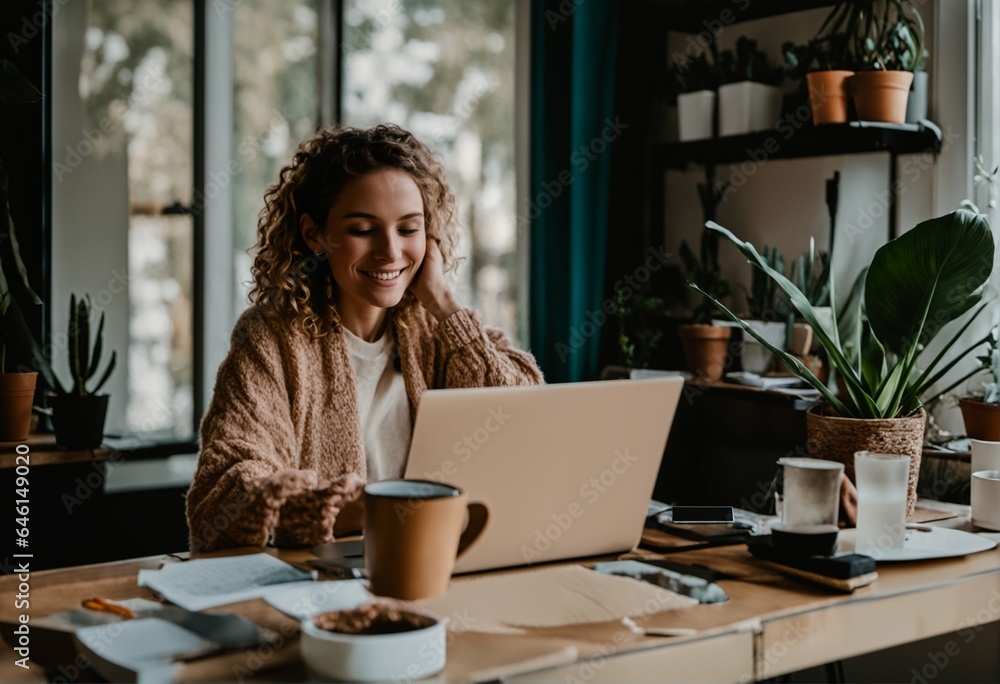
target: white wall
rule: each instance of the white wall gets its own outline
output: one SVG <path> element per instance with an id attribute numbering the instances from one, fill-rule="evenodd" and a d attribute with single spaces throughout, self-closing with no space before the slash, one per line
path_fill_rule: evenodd
<path id="1" fill-rule="evenodd" d="M 52 111 L 53 181 L 52 301 L 48 312 L 53 331 L 55 370 L 64 383 L 69 377 L 65 340 L 70 293 L 88 293 L 103 306 L 106 317 L 104 336 L 104 363 L 112 350 L 117 352 L 117 367 L 102 391 L 111 395 L 106 431 L 110 435 L 124 432 L 128 382 L 129 303 L 127 281 L 128 254 L 127 235 L 128 218 L 127 169 L 124 149 L 106 156 L 94 152 L 85 132 L 96 130 L 99 122 L 88 122 L 78 90 L 80 60 L 83 53 L 87 2 L 65 3 L 53 17 Z"/>

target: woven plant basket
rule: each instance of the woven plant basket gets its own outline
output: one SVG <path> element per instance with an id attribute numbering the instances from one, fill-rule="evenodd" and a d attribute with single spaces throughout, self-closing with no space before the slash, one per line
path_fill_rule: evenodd
<path id="1" fill-rule="evenodd" d="M 923 407 L 907 417 L 891 419 L 864 419 L 844 418 L 828 414 L 829 408 L 825 403 L 812 406 L 806 413 L 807 427 L 807 450 L 810 456 L 845 464 L 845 474 L 855 482 L 854 454 L 858 451 L 867 451 L 875 453 L 909 455 L 910 463 L 907 503 L 907 517 L 912 516 L 915 507 L 926 418 Z"/>

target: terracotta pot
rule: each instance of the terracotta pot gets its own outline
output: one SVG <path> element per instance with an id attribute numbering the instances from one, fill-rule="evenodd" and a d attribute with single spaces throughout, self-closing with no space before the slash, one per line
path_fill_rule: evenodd
<path id="1" fill-rule="evenodd" d="M 681 325 L 679 331 L 688 368 L 700 378 L 706 378 L 710 380 L 720 380 L 727 368 L 727 359 L 732 360 L 729 356 L 729 344 L 733 328 L 729 327 L 699 324 Z"/>
<path id="2" fill-rule="evenodd" d="M 853 482 L 855 478 L 854 455 L 857 451 L 906 455 L 910 456 L 910 464 L 907 503 L 907 517 L 912 515 L 916 501 L 926 419 L 926 413 L 922 407 L 908 417 L 889 419 L 866 419 L 844 418 L 829 414 L 829 405 L 821 403 L 813 406 L 806 412 L 807 428 L 807 449 L 810 456 L 845 464 L 845 473 Z"/>
<path id="3" fill-rule="evenodd" d="M 911 72 L 892 70 L 890 71 L 868 71 L 856 73 L 848 82 L 848 87 L 853 98 L 859 119 L 865 121 L 875 121 L 904 124 L 906 116 L 906 107 L 913 76 Z"/>
<path id="4" fill-rule="evenodd" d="M 38 373 L 30 372 L 28 373 L 0 373 L 0 441 L 21 441 L 26 439 L 29 434 L 32 414 L 32 407 Z"/>
<path id="5" fill-rule="evenodd" d="M 846 86 L 846 80 L 855 74 L 851 71 L 839 70 L 809 72 L 806 76 L 809 93 L 809 98 L 813 114 L 813 123 L 817 125 L 833 123 L 846 123 L 848 119 L 848 94 Z"/>
<path id="6" fill-rule="evenodd" d="M 964 421 L 967 436 L 974 439 L 986 441 L 1000 441 L 1000 404 L 990 403 L 963 398 L 959 402 Z"/>

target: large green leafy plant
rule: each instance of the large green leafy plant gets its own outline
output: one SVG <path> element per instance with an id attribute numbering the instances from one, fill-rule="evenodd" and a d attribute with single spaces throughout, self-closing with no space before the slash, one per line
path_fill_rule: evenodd
<path id="1" fill-rule="evenodd" d="M 27 326 L 24 321 L 16 299 L 11 292 L 12 285 L 6 276 L 4 264 L 12 265 L 18 276 L 18 282 L 25 295 L 33 304 L 40 305 L 41 301 L 30 286 L 26 267 L 21 257 L 9 201 L 7 166 L 0 158 L 0 373 L 5 371 L 6 345 L 8 341 L 18 341 L 23 349 L 33 345 Z M 12 62 L 0 57 L 0 104 L 7 106 L 22 105 L 38 101 L 42 95 L 18 70 Z"/>
<path id="2" fill-rule="evenodd" d="M 890 418 L 908 415 L 921 406 L 921 397 L 967 355 L 991 339 L 987 335 L 945 362 L 946 357 L 988 302 L 983 302 L 993 265 L 995 244 L 986 218 L 963 209 L 924 222 L 877 250 L 864 279 L 863 316 L 858 316 L 859 324 L 849 331 L 836 314 L 835 278 L 830 275 L 830 300 L 834 308 L 833 323 L 822 324 L 804 293 L 783 274 L 774 270 L 753 246 L 711 221 L 706 226 L 727 238 L 756 266 L 762 269 L 779 285 L 804 321 L 812 327 L 836 373 L 841 376 L 848 395 L 837 396 L 797 359 L 767 342 L 763 337 L 693 282 L 689 286 L 709 298 L 715 305 L 779 358 L 794 374 L 818 390 L 838 416 L 857 418 Z M 924 352 L 944 327 L 971 311 L 971 315 L 934 357 L 926 360 Z M 963 377 L 968 380 L 978 369 Z"/>

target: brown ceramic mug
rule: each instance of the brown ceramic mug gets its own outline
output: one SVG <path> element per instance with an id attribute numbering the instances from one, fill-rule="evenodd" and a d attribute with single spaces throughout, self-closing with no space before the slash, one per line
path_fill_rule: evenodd
<path id="1" fill-rule="evenodd" d="M 388 480 L 368 484 L 364 491 L 364 563 L 372 594 L 406 600 L 416 600 L 440 595 L 446 591 L 457 558 L 467 551 L 483 532 L 489 519 L 488 507 L 480 503 L 467 503 L 467 493 L 451 485 L 419 480 Z"/>

